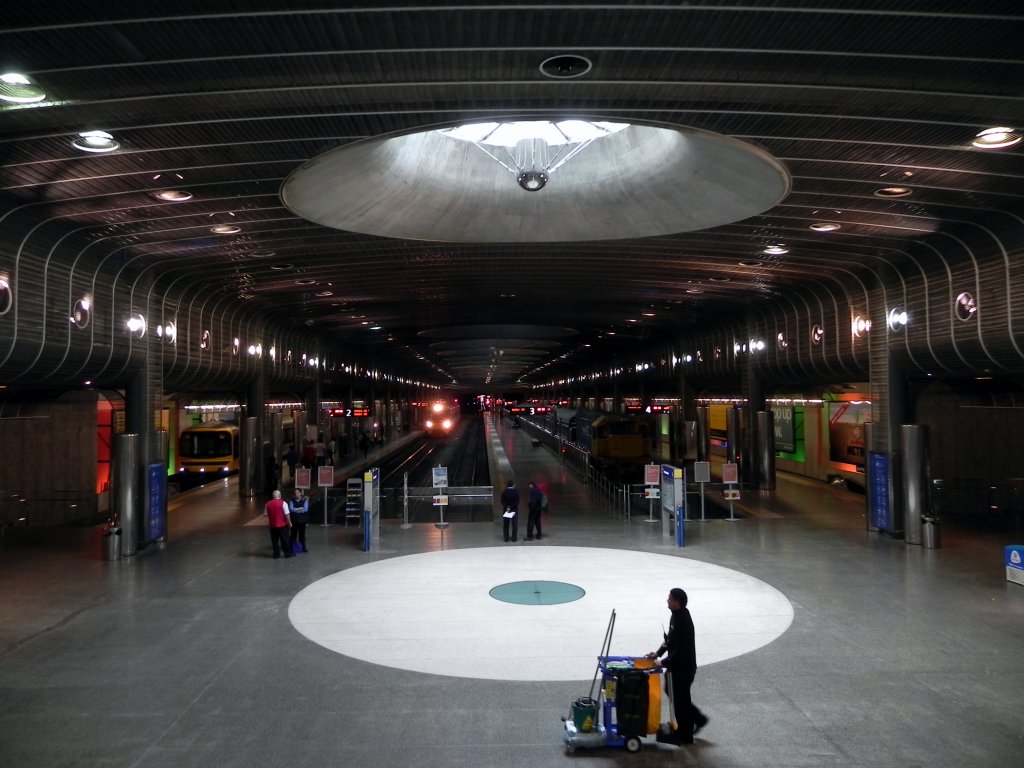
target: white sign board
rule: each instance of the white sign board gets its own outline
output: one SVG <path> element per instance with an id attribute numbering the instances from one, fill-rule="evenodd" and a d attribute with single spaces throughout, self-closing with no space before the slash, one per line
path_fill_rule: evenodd
<path id="1" fill-rule="evenodd" d="M 701 483 L 707 483 L 711 482 L 710 467 L 710 462 L 703 461 L 705 462 L 695 462 L 693 466 L 694 470 L 694 482 Z"/>
<path id="2" fill-rule="evenodd" d="M 448 488 L 448 482 L 447 467 L 432 467 L 433 483 L 433 487 L 438 488 Z"/>
<path id="3" fill-rule="evenodd" d="M 645 466 L 645 485 L 660 485 L 661 465 L 657 464 L 649 464 Z"/>

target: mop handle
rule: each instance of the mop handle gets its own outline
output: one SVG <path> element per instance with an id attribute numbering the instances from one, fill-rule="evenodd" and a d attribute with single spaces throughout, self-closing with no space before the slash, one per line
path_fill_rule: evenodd
<path id="1" fill-rule="evenodd" d="M 616 612 L 613 608 L 599 657 L 603 657 L 608 655 L 616 617 Z M 594 689 L 598 675 L 600 671 L 600 660 L 599 662 L 592 681 L 589 693 L 588 698 L 593 699 Z"/>

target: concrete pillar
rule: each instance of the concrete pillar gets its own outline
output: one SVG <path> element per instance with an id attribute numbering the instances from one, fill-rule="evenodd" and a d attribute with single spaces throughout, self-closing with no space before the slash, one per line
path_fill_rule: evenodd
<path id="1" fill-rule="evenodd" d="M 774 490 L 776 486 L 775 477 L 774 415 L 772 411 L 761 410 L 756 413 L 758 445 L 757 449 L 758 463 L 758 486 L 760 490 Z"/>
<path id="2" fill-rule="evenodd" d="M 922 517 L 928 513 L 928 434 L 926 426 L 913 424 L 903 424 L 900 431 L 902 466 L 902 489 L 905 541 L 909 544 L 922 544 Z"/>

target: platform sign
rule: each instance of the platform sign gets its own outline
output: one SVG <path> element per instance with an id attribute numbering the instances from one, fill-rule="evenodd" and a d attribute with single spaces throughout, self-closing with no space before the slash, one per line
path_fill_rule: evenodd
<path id="1" fill-rule="evenodd" d="M 447 495 L 434 495 L 432 498 L 432 502 L 433 506 L 447 506 L 449 498 Z"/>
<path id="2" fill-rule="evenodd" d="M 738 465 L 735 463 L 724 463 L 722 466 L 722 482 L 726 484 L 735 484 L 739 482 L 738 477 Z"/>
<path id="3" fill-rule="evenodd" d="M 644 490 L 644 498 L 649 499 L 660 499 L 660 489 L 656 487 L 646 487 Z"/>
<path id="4" fill-rule="evenodd" d="M 446 467 L 432 467 L 432 474 L 433 479 L 432 484 L 434 488 L 448 488 L 448 475 Z"/>
<path id="5" fill-rule="evenodd" d="M 710 462 L 705 461 L 703 462 L 698 461 L 694 463 L 694 482 L 701 483 L 707 483 L 711 482 L 710 467 Z"/>
<path id="6" fill-rule="evenodd" d="M 335 484 L 334 477 L 334 467 L 330 465 L 325 465 L 317 467 L 317 483 L 319 487 L 330 487 Z"/>
<path id="7" fill-rule="evenodd" d="M 1005 547 L 1006 580 L 1024 586 L 1024 545 L 1010 545 Z"/>
<path id="8" fill-rule="evenodd" d="M 645 485 L 657 485 L 660 483 L 661 471 L 661 465 L 657 464 L 647 464 L 645 467 Z"/>
<path id="9" fill-rule="evenodd" d="M 312 474 L 312 470 L 308 468 L 296 468 L 295 475 L 295 480 L 294 487 L 302 489 L 309 489 L 311 486 Z"/>
<path id="10" fill-rule="evenodd" d="M 740 500 L 740 491 L 736 489 L 728 489 L 723 491 L 723 498 L 727 500 Z"/>
<path id="11" fill-rule="evenodd" d="M 878 530 L 892 531 L 889 502 L 889 458 L 887 454 L 879 452 L 870 452 L 868 463 L 868 480 L 870 491 L 869 495 L 871 506 L 869 510 L 871 527 Z"/>

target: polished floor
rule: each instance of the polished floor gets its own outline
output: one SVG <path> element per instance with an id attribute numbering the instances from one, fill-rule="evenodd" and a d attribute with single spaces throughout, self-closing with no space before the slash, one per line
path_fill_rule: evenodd
<path id="1" fill-rule="evenodd" d="M 1019 519 L 952 516 L 943 521 L 941 550 L 917 548 L 865 530 L 862 495 L 782 475 L 775 493 L 745 502 L 742 520 L 688 523 L 685 549 L 640 515 L 626 521 L 568 473 L 548 450 L 531 446 L 528 434 L 497 425 L 494 440 L 519 486 L 536 479 L 552 500 L 541 541 L 502 542 L 500 522 L 403 527 L 386 521 L 378 552 L 362 553 L 358 529 L 310 526 L 309 554 L 273 561 L 266 529 L 254 524 L 263 503 L 238 500 L 235 484 L 223 481 L 173 499 L 167 542 L 122 562 L 102 562 L 95 530 L 4 531 L 0 549 L 0 766 L 425 766 L 711 766 L 1024 766 L 1024 587 L 1005 582 L 1002 546 L 1024 541 Z M 611 748 L 565 751 L 561 722 L 574 698 L 588 694 L 611 608 L 617 612 L 613 652 L 643 653 L 660 643 L 667 590 L 674 585 L 690 591 L 701 662 L 693 697 L 712 719 L 693 746 L 680 749 L 648 743 L 635 755 Z M 491 598 L 493 588 L 522 582 L 572 584 L 585 594 L 569 602 L 530 605 Z"/>

